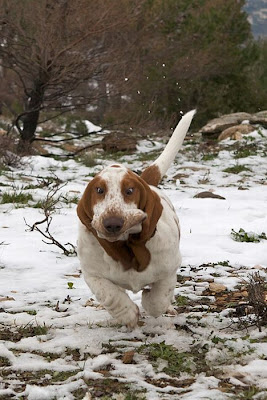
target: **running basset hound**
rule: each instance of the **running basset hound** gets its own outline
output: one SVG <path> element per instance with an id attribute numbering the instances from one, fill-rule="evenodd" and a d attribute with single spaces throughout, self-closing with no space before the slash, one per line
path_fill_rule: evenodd
<path id="1" fill-rule="evenodd" d="M 164 150 L 154 163 L 145 169 L 140 176 L 119 164 L 113 164 L 105 168 L 90 181 L 81 199 L 78 204 L 77 211 L 79 219 L 78 255 L 85 280 L 91 290 L 102 305 L 118 322 L 127 325 L 131 330 L 137 325 L 139 317 L 139 309 L 124 290 L 128 289 L 136 293 L 142 289 L 142 306 L 149 315 L 156 317 L 167 311 L 171 303 L 176 282 L 176 272 L 181 263 L 181 257 L 179 249 L 180 233 L 179 222 L 171 202 L 157 186 L 173 161 L 181 146 L 195 112 L 191 111 L 181 119 Z"/>

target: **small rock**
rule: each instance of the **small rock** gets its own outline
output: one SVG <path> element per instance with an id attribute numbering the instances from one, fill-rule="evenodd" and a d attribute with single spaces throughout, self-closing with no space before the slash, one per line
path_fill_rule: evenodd
<path id="1" fill-rule="evenodd" d="M 87 392 L 83 398 L 83 400 L 92 400 L 92 396 L 91 393 Z"/>
<path id="2" fill-rule="evenodd" d="M 228 128 L 222 131 L 218 138 L 218 141 L 221 141 L 226 139 L 229 138 L 233 139 L 238 140 L 242 139 L 243 135 L 249 134 L 250 133 L 255 130 L 255 127 L 252 126 L 248 124 L 240 124 Z"/>
<path id="3" fill-rule="evenodd" d="M 233 292 L 232 296 L 234 299 L 239 298 L 247 297 L 248 296 L 248 292 L 245 290 L 241 291 Z"/>
<path id="4" fill-rule="evenodd" d="M 212 192 L 206 191 L 202 192 L 201 192 L 195 195 L 194 198 L 209 198 L 224 199 L 225 201 L 225 198 Z"/>
<path id="5" fill-rule="evenodd" d="M 242 135 L 240 132 L 236 132 L 232 137 L 233 140 L 241 140 L 243 136 Z"/>
<path id="6" fill-rule="evenodd" d="M 265 270 L 265 267 L 262 266 L 257 264 L 258 265 L 253 266 L 254 269 L 263 270 Z"/>
<path id="7" fill-rule="evenodd" d="M 267 128 L 267 110 L 264 110 L 252 115 L 250 122 L 254 124 L 259 124 L 265 128 Z"/>
<path id="8" fill-rule="evenodd" d="M 174 180 L 189 178 L 190 176 L 189 174 L 179 173 L 174 176 L 173 177 Z"/>
<path id="9" fill-rule="evenodd" d="M 14 301 L 16 300 L 12 297 L 8 296 L 4 297 L 0 297 L 0 302 L 10 301 Z"/>
<path id="10" fill-rule="evenodd" d="M 111 133 L 106 135 L 102 140 L 102 147 L 104 151 L 116 152 L 121 151 L 135 151 L 136 149 L 137 139 L 132 135 L 127 134 L 120 132 L 113 132 Z"/>
<path id="11" fill-rule="evenodd" d="M 228 128 L 241 123 L 241 122 L 245 120 L 249 120 L 250 122 L 252 115 L 244 112 L 240 112 L 240 113 L 227 114 L 222 116 L 218 118 L 216 118 L 207 123 L 203 128 L 201 128 L 200 132 L 205 135 L 210 135 L 221 132 Z"/>
<path id="12" fill-rule="evenodd" d="M 267 110 L 266 110 L 253 114 L 242 112 L 236 113 L 223 115 L 208 122 L 205 126 L 200 129 L 200 133 L 204 136 L 214 137 L 218 137 L 220 133 L 231 127 L 237 126 L 243 123 L 243 125 L 260 125 L 265 128 L 267 128 Z M 236 135 L 237 139 L 240 138 L 240 134 Z"/>
<path id="13" fill-rule="evenodd" d="M 223 284 L 219 284 L 212 282 L 214 283 L 210 283 L 209 286 L 209 288 L 211 292 L 215 292 L 216 293 L 224 291 L 227 289 L 226 286 L 222 285 Z"/>
<path id="14" fill-rule="evenodd" d="M 188 169 L 192 171 L 208 171 L 208 168 L 207 167 L 203 167 L 189 166 L 182 166 L 184 167 L 179 167 L 178 170 L 181 170 Z"/>
<path id="15" fill-rule="evenodd" d="M 205 278 L 205 281 L 209 283 L 214 282 L 214 278 L 208 277 L 209 278 Z"/>

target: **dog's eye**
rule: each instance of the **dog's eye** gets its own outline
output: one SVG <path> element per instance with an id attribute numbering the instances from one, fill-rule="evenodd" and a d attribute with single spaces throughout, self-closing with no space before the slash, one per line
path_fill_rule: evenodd
<path id="1" fill-rule="evenodd" d="M 103 189 L 99 187 L 98 188 L 97 186 L 96 191 L 98 194 L 103 194 L 104 193 L 104 189 Z"/>
<path id="2" fill-rule="evenodd" d="M 125 193 L 127 194 L 125 195 L 132 195 L 134 191 L 134 188 L 130 188 L 126 189 Z"/>

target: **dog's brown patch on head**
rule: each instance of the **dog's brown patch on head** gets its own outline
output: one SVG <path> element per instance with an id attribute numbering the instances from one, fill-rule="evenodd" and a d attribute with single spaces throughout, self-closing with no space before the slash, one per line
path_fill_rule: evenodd
<path id="1" fill-rule="evenodd" d="M 136 204 L 139 209 L 140 198 L 142 190 L 142 185 L 140 182 L 138 175 L 137 175 L 131 171 L 128 171 L 123 179 L 122 178 L 121 185 L 121 192 L 126 203 L 132 203 Z"/>
<path id="2" fill-rule="evenodd" d="M 83 195 L 78 204 L 77 211 L 78 216 L 82 223 L 86 226 L 88 230 L 92 230 L 91 224 L 93 217 L 93 208 L 98 202 L 103 200 L 107 191 L 107 186 L 105 180 L 100 177 L 101 176 L 97 176 L 90 181 L 85 190 Z"/>
<path id="3" fill-rule="evenodd" d="M 111 167 L 118 168 L 120 168 L 120 165 L 114 164 L 115 165 L 111 165 Z"/>
<path id="4" fill-rule="evenodd" d="M 157 186 L 161 180 L 162 178 L 160 171 L 158 166 L 153 164 L 147 168 L 142 172 L 141 177 L 146 183 L 150 185 Z"/>

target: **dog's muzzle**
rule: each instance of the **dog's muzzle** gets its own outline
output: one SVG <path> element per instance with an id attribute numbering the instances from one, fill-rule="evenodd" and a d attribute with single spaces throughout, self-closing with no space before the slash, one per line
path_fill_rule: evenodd
<path id="1" fill-rule="evenodd" d="M 123 215 L 119 215 L 112 213 L 106 213 L 99 218 L 94 218 L 92 222 L 92 226 L 96 231 L 99 237 L 107 240 L 112 242 L 120 240 L 127 240 L 130 234 L 140 233 L 142 229 L 142 222 L 146 219 L 147 215 L 146 213 L 138 209 L 134 209 L 123 213 Z"/>

